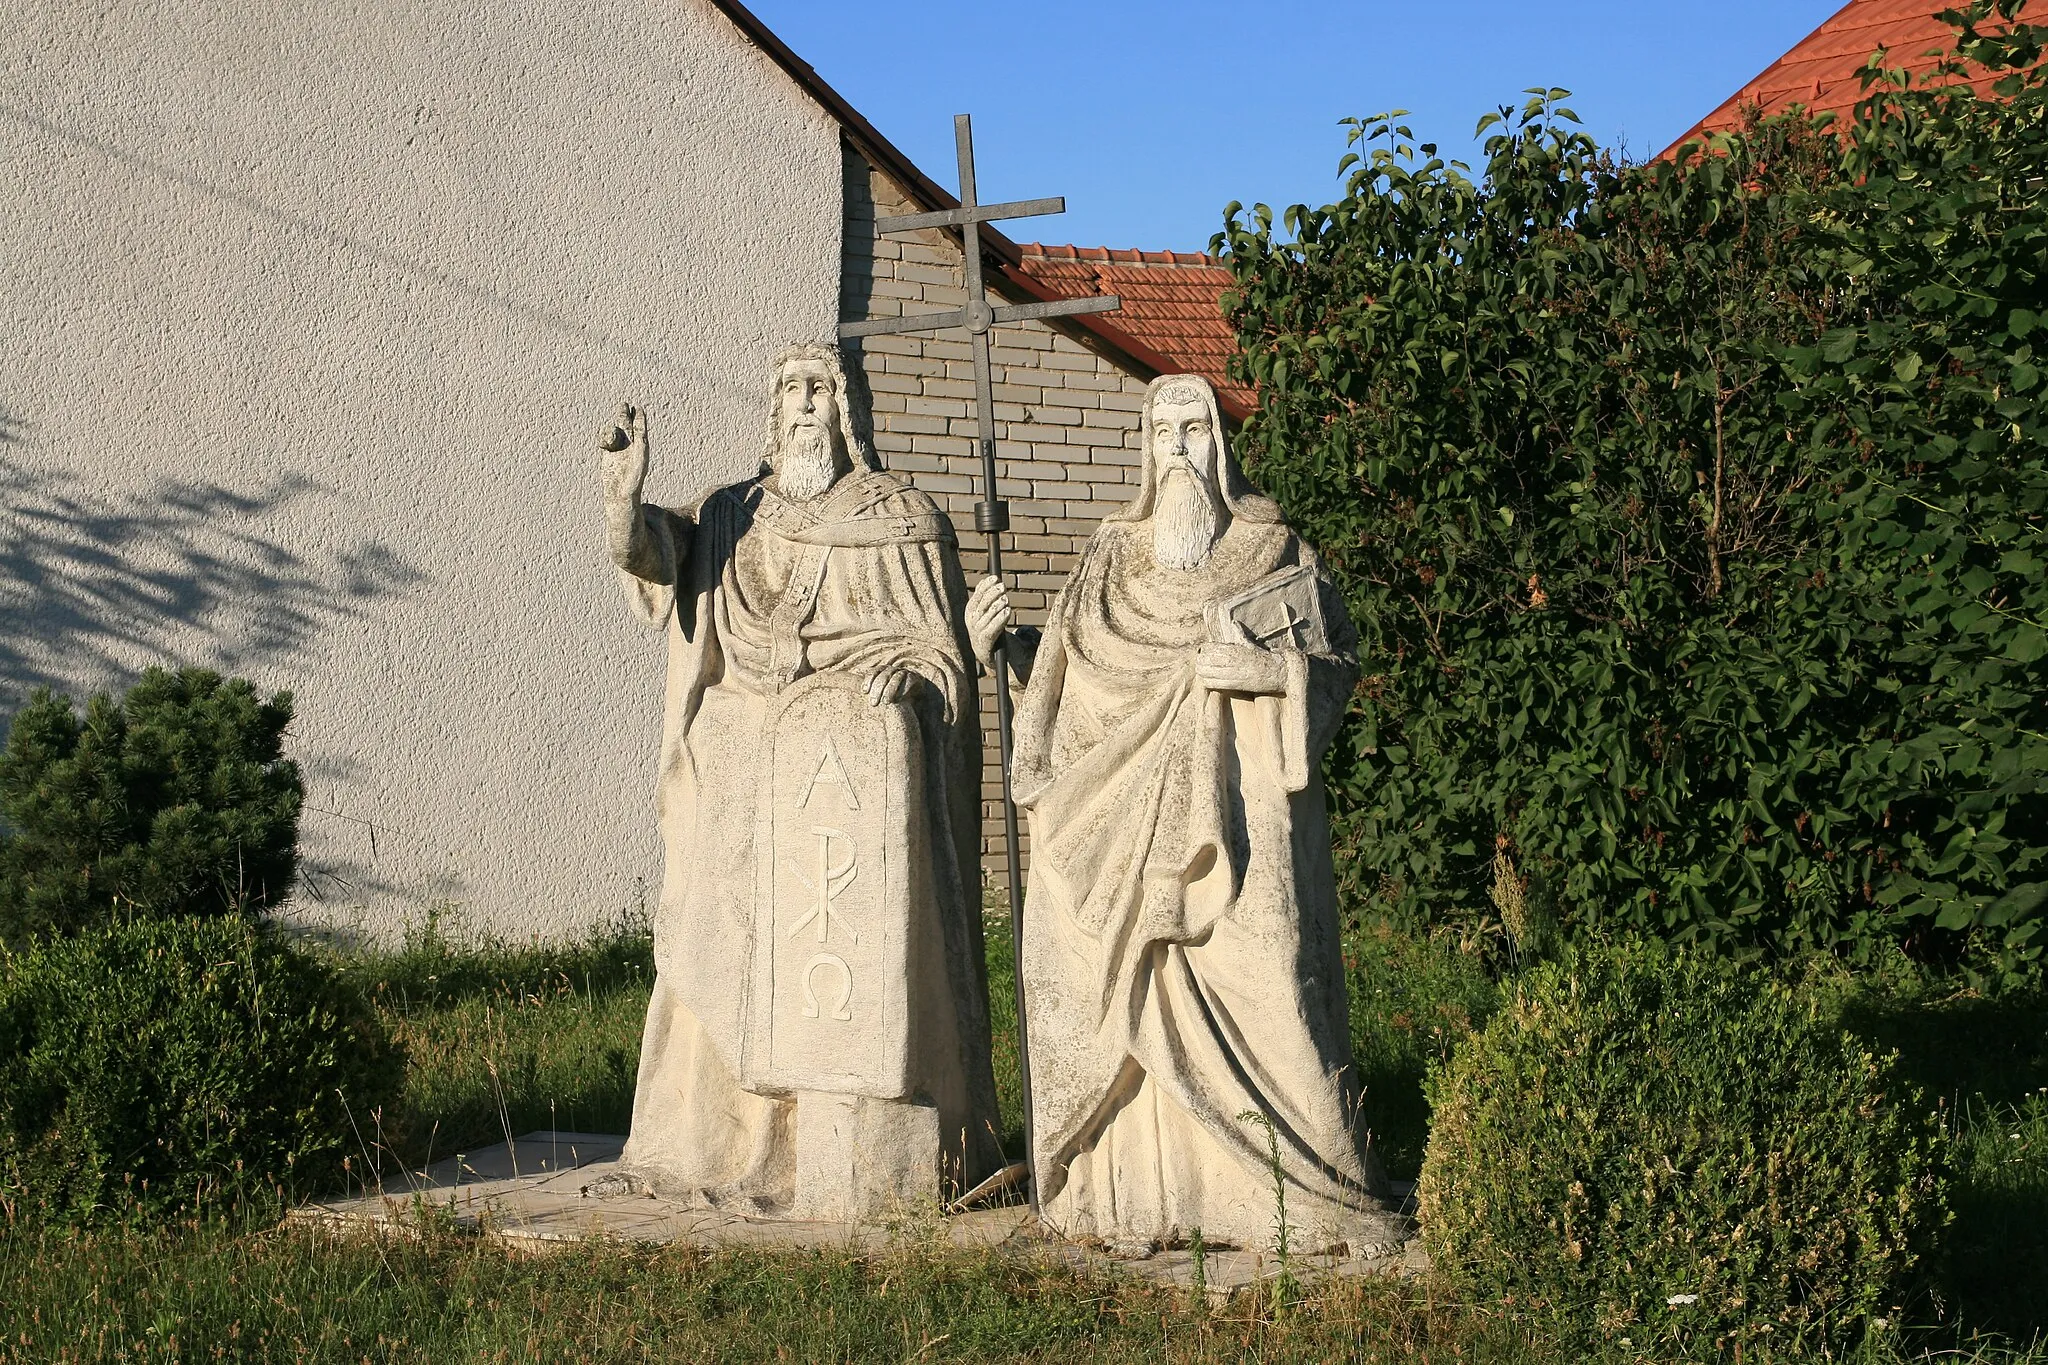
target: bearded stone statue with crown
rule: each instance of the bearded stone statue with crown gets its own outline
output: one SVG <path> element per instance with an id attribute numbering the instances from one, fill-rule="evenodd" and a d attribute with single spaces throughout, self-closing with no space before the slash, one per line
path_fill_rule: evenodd
<path id="1" fill-rule="evenodd" d="M 998 1165 L 978 890 L 979 731 L 961 608 L 966 595 L 952 525 L 930 498 L 878 467 L 864 429 L 866 410 L 836 347 L 809 345 L 786 350 L 774 366 L 768 458 L 756 477 L 712 492 L 688 512 L 651 506 L 640 497 L 649 462 L 644 415 L 628 406 L 601 442 L 608 545 L 635 615 L 667 636 L 668 672 L 656 799 L 667 868 L 655 924 L 656 980 L 643 1038 L 632 1128 L 612 1194 L 635 1189 L 750 1216 L 860 1221 L 980 1178 Z"/>
<path id="2" fill-rule="evenodd" d="M 1037 644 L 1018 631 L 1005 651 L 1025 686 L 1016 716 L 1014 789 L 1031 831 L 1022 959 L 1033 1075 L 1033 1158 L 1044 1221 L 1058 1233 L 1096 1237 L 1133 1254 L 1200 1235 L 1213 1245 L 1266 1246 L 1273 1232 L 1276 1178 L 1282 1180 L 1295 1250 L 1372 1254 L 1401 1242 L 1406 1223 L 1388 1209 L 1350 1065 L 1346 995 L 1320 758 L 1343 716 L 1356 673 L 1354 628 L 1312 549 L 1284 524 L 1277 505 L 1249 490 L 1229 451 L 1214 392 L 1203 378 L 1181 375 L 1155 379 L 1144 396 L 1142 482 L 1131 504 L 1102 522 L 1052 606 Z M 968 606 L 968 632 L 985 662 L 1011 616 L 1001 583 L 985 578 Z"/>

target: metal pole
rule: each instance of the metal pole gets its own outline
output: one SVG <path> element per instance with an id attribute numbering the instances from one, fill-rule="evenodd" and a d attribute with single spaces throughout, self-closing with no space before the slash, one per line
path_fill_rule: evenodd
<path id="1" fill-rule="evenodd" d="M 1006 855 L 1006 867 L 1014 966 L 1013 979 L 1030 1206 L 1035 1214 L 1040 1208 L 1035 1173 L 1034 1123 L 1023 961 L 1023 893 L 1017 813 L 1012 790 L 1012 706 L 1009 694 L 1008 642 L 999 636 L 995 651 L 994 674 Z M 1008 508 L 998 497 L 989 331 L 994 318 L 984 290 L 979 222 L 962 223 L 966 320 L 972 339 L 977 409 L 977 431 L 982 467 L 982 498 L 975 508 L 976 529 L 987 536 L 988 573 L 1002 579 L 1001 534 L 1008 529 Z M 977 203 L 970 117 L 960 113 L 955 120 L 961 206 L 972 207 Z"/>

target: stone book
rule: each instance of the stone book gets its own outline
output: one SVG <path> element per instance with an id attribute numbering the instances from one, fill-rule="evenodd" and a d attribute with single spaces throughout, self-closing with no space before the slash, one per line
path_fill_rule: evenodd
<path id="1" fill-rule="evenodd" d="M 1241 644 L 1248 643 L 1269 649 L 1295 649 L 1314 654 L 1329 653 L 1330 647 L 1319 601 L 1318 581 L 1312 570 L 1302 565 L 1276 571 L 1238 594 L 1218 600 L 1208 607 L 1210 638 L 1217 643 Z"/>

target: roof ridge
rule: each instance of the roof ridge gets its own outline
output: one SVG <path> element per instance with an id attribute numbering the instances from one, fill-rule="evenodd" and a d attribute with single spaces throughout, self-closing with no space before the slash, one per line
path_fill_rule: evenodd
<path id="1" fill-rule="evenodd" d="M 1119 265 L 1160 265 L 1190 268 L 1228 269 L 1222 259 L 1199 252 L 1185 252 L 1168 249 L 1118 248 L 1052 243 L 1018 242 L 1018 249 L 1022 254 L 1040 256 L 1050 260 L 1081 261 Z"/>
<path id="2" fill-rule="evenodd" d="M 1954 52 L 1955 31 L 1941 19 L 1943 0 L 1846 0 L 1845 4 L 1720 103 L 1658 155 L 1672 158 L 1683 145 L 1741 127 L 1747 110 L 1754 106 L 1768 116 L 1800 104 L 1811 114 L 1849 112 L 1865 96 L 1860 72 L 1873 54 L 1880 53 L 1887 69 L 1904 69 L 1922 78 L 1941 60 L 1928 54 Z M 1975 77 L 1966 83 L 1981 89 L 1985 82 Z"/>

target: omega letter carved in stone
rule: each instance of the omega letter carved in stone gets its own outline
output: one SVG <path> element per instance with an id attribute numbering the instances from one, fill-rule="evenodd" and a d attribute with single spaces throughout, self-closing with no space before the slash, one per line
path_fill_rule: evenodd
<path id="1" fill-rule="evenodd" d="M 819 1003 L 814 987 L 814 974 L 819 967 L 835 967 L 839 974 L 841 989 L 837 1002 L 833 1007 L 829 1017 L 841 1021 L 851 1021 L 852 1016 L 846 1008 L 854 993 L 851 969 L 844 959 L 832 953 L 819 953 L 812 958 L 804 970 L 804 1018 L 819 1018 Z"/>

